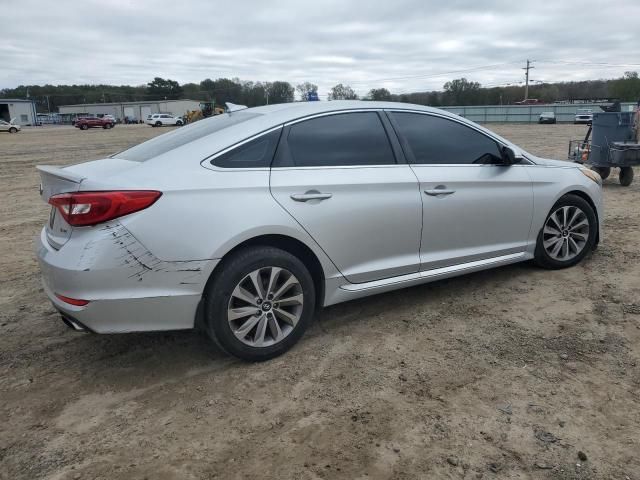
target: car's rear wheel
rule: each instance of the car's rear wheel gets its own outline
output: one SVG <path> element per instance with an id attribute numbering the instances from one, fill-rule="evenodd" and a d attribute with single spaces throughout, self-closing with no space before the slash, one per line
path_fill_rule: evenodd
<path id="1" fill-rule="evenodd" d="M 593 166 L 595 167 L 591 167 L 591 169 L 600 175 L 600 176 L 603 180 L 609 177 L 611 172 L 611 168 L 609 167 L 597 167 Z"/>
<path id="2" fill-rule="evenodd" d="M 162 123 L 159 121 L 158 120 L 155 124 L 156 127 L 158 127 L 162 126 Z"/>
<path id="3" fill-rule="evenodd" d="M 14 127 L 12 127 L 9 129 L 9 133 L 17 133 L 18 130 Z"/>
<path id="4" fill-rule="evenodd" d="M 86 130 L 88 129 L 88 125 L 84 124 L 82 126 L 81 124 L 81 128 L 82 130 Z"/>
<path id="5" fill-rule="evenodd" d="M 631 185 L 632 182 L 634 177 L 634 172 L 632 167 L 622 167 L 620 170 L 619 177 L 619 181 L 621 185 L 626 187 Z"/>
<path id="6" fill-rule="evenodd" d="M 312 319 L 315 308 L 315 290 L 312 278 L 307 268 L 297 257 L 285 251 L 271 247 L 256 247 L 239 251 L 223 261 L 221 268 L 206 288 L 204 300 L 206 329 L 209 335 L 224 351 L 248 361 L 263 361 L 284 353 L 300 339 Z"/>
<path id="7" fill-rule="evenodd" d="M 592 250 L 596 239 L 598 226 L 596 214 L 590 204 L 578 195 L 569 194 L 564 196 L 554 205 L 547 217 L 543 227 L 539 233 L 535 253 L 535 260 L 537 264 L 545 268 L 554 269 L 566 268 L 574 265 L 581 261 L 588 252 Z"/>

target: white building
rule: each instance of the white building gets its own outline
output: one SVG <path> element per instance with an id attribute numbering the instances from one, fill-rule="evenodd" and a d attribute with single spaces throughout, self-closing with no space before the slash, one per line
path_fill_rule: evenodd
<path id="1" fill-rule="evenodd" d="M 177 116 L 184 116 L 187 112 L 200 109 L 200 102 L 192 100 L 165 100 L 110 103 L 84 104 L 69 105 L 59 106 L 59 113 L 72 115 L 83 114 L 97 115 L 101 116 L 107 114 L 113 115 L 117 119 L 124 120 L 125 117 L 134 118 L 137 120 L 145 120 L 147 116 L 156 113 L 167 113 Z"/>
<path id="2" fill-rule="evenodd" d="M 36 109 L 33 101 L 26 99 L 0 99 L 0 119 L 10 122 L 13 118 L 14 123 L 22 126 L 29 125 L 36 125 Z"/>

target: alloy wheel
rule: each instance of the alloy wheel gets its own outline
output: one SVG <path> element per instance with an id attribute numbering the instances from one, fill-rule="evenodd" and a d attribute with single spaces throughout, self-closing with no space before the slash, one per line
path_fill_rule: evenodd
<path id="1" fill-rule="evenodd" d="M 271 266 L 254 270 L 243 278 L 232 291 L 227 310 L 227 319 L 234 335 L 244 344 L 254 347 L 267 347 L 280 342 L 294 330 L 302 315 L 304 298 L 301 284 L 294 274 L 283 268 Z"/>
<path id="2" fill-rule="evenodd" d="M 588 218 L 584 212 L 579 208 L 575 206 L 563 206 L 554 211 L 548 218 L 544 226 L 543 233 L 543 245 L 546 252 L 552 259 L 565 262 L 571 260 L 580 254 L 584 249 L 589 239 L 589 230 L 590 228 Z"/>

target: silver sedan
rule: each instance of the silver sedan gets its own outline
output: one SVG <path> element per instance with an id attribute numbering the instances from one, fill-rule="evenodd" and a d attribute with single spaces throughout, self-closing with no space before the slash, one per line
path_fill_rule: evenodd
<path id="1" fill-rule="evenodd" d="M 569 267 L 581 261 L 599 243 L 602 218 L 601 178 L 594 172 L 576 164 L 538 158 L 477 124 L 437 109 L 408 104 L 336 101 L 293 103 L 238 110 L 197 122 L 106 158 L 66 167 L 40 166 L 42 199 L 51 205 L 50 218 L 41 233 L 37 248 L 46 292 L 70 328 L 101 333 L 201 328 L 226 352 L 248 360 L 264 360 L 283 353 L 301 337 L 319 307 L 488 268 L 529 260 L 549 269 Z"/>

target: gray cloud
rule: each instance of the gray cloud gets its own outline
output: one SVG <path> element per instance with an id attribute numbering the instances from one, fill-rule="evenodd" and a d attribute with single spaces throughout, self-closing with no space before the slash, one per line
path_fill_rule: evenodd
<path id="1" fill-rule="evenodd" d="M 142 84 L 157 76 L 193 83 L 205 78 L 236 77 L 247 80 L 286 80 L 295 83 L 307 80 L 319 84 L 321 95 L 338 82 L 351 84 L 360 94 L 381 85 L 397 93 L 441 88 L 446 81 L 463 76 L 488 86 L 523 81 L 522 65 L 527 58 L 537 60 L 531 78 L 547 81 L 573 80 L 617 77 L 627 70 L 640 69 L 639 1 L 619 0 L 605 4 L 594 0 L 569 0 L 531 3 L 501 0 L 436 2 L 416 0 L 324 1 L 307 4 L 291 1 L 256 1 L 216 2 L 204 0 L 167 1 L 114 0 L 52 1 L 22 0 L 15 2 L 2 1 L 4 42 L 0 42 L 0 88 L 28 84 L 89 83 Z"/>

